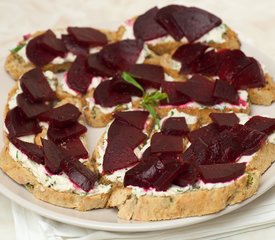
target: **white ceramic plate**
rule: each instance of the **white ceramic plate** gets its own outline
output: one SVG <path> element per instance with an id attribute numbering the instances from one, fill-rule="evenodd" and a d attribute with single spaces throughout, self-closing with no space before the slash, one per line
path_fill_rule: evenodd
<path id="1" fill-rule="evenodd" d="M 125 232 L 130 232 L 151 231 L 168 229 L 187 226 L 206 221 L 223 215 L 233 211 L 247 204 L 255 199 L 272 187 L 275 183 L 275 166 L 273 164 L 263 176 L 261 180 L 261 184 L 257 194 L 242 203 L 227 207 L 226 209 L 216 214 L 200 217 L 194 217 L 190 218 L 155 222 L 132 222 L 119 220 L 116 215 L 116 209 L 104 209 L 85 212 L 81 212 L 74 210 L 57 207 L 47 203 L 37 200 L 23 187 L 19 185 L 0 171 L 0 192 L 18 204 L 43 216 L 62 222 L 82 227 L 101 230 Z M 3 59 L 0 64 L 1 68 L 0 73 L 1 78 L 0 85 L 1 92 L 0 105 L 0 111 L 2 114 L 6 101 L 8 92 L 15 83 L 4 71 L 2 67 L 4 63 Z M 247 54 L 255 57 L 263 63 L 272 76 L 275 76 L 275 71 L 271 69 L 275 64 L 275 63 L 258 51 L 244 43 L 243 49 Z M 275 105 L 264 107 L 253 106 L 253 114 L 265 114 L 275 118 Z M 104 129 L 89 129 L 88 140 L 92 150 Z M 0 138 L 0 147 L 3 148 L 3 140 Z M 0 127 L 0 132 L 2 132 L 3 124 Z"/>

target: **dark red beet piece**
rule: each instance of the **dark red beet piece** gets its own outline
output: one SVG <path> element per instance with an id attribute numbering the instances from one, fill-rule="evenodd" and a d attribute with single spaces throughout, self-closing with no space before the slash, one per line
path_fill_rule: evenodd
<path id="1" fill-rule="evenodd" d="M 96 174 L 90 170 L 78 161 L 76 161 L 73 159 L 66 159 L 62 162 L 61 166 L 63 171 L 69 178 L 69 179 L 79 187 L 85 191 L 88 192 L 94 187 L 94 185 L 98 178 Z"/>
<path id="2" fill-rule="evenodd" d="M 180 92 L 179 89 L 180 89 L 186 84 L 179 82 L 164 82 L 162 85 L 162 92 L 163 92 L 167 93 L 169 101 L 167 100 L 161 101 L 161 105 L 180 105 L 188 103 L 191 99 Z"/>
<path id="3" fill-rule="evenodd" d="M 151 152 L 154 153 L 161 153 L 174 152 L 179 153 L 183 152 L 183 139 L 180 137 L 179 136 L 167 135 L 160 133 L 156 133 L 152 136 L 151 141 Z"/>
<path id="4" fill-rule="evenodd" d="M 112 81 L 108 80 L 100 83 L 96 89 L 95 88 L 94 95 L 95 103 L 98 104 L 103 107 L 110 107 L 117 106 L 117 105 L 131 102 L 131 95 L 129 94 L 125 94 L 121 92 L 115 91 L 112 88 Z"/>
<path id="5" fill-rule="evenodd" d="M 10 137 L 9 135 L 9 139 L 13 145 L 25 154 L 33 161 L 39 164 L 44 164 L 44 156 L 42 147 L 39 146 L 35 144 L 22 141 L 14 137 Z"/>
<path id="6" fill-rule="evenodd" d="M 155 17 L 158 11 L 158 7 L 154 7 L 138 17 L 135 21 L 133 28 L 135 37 L 143 40 L 144 41 L 155 39 L 163 36 L 167 35 L 167 33 L 161 25 L 156 22 Z"/>
<path id="7" fill-rule="evenodd" d="M 161 132 L 165 134 L 181 136 L 182 137 L 186 135 L 189 131 L 189 129 L 187 125 L 186 121 L 184 117 L 171 117 L 167 119 L 166 119 L 162 125 L 161 130 Z"/>
<path id="8" fill-rule="evenodd" d="M 119 70 L 123 71 L 128 70 L 131 65 L 135 64 L 143 48 L 143 41 L 141 40 L 121 40 L 123 41 L 116 42 L 105 46 L 99 53 L 99 58 L 109 67 L 114 69 L 115 70 Z"/>
<path id="9" fill-rule="evenodd" d="M 204 165 L 199 166 L 200 174 L 203 181 L 203 182 L 208 183 L 227 182 L 235 179 L 239 177 L 244 174 L 246 167 L 246 163 L 227 163 L 225 164 Z"/>
<path id="10" fill-rule="evenodd" d="M 220 128 L 230 128 L 234 126 L 234 125 L 239 123 L 240 120 L 235 113 L 210 113 L 210 115 L 209 115 L 213 122 L 217 124 Z"/>
<path id="11" fill-rule="evenodd" d="M 97 53 L 96 53 L 88 56 L 88 67 L 89 67 L 92 74 L 96 76 L 108 77 L 112 77 L 112 76 L 116 75 L 117 71 L 111 68 L 110 68 L 104 64 L 100 58 L 99 58 Z"/>
<path id="12" fill-rule="evenodd" d="M 249 58 L 249 59 L 251 63 L 245 68 L 236 75 L 234 76 L 234 80 L 233 85 L 238 89 L 256 88 L 265 86 L 266 83 L 263 71 L 259 63 L 253 58 Z"/>
<path id="13" fill-rule="evenodd" d="M 122 143 L 126 146 L 128 146 L 132 149 L 136 148 L 139 145 L 147 138 L 146 134 L 145 134 L 140 130 L 135 127 L 133 127 L 124 122 L 120 121 L 117 119 L 115 119 L 109 128 L 108 133 L 108 143 L 118 140 L 116 141 L 120 141 L 121 145 Z"/>
<path id="14" fill-rule="evenodd" d="M 131 66 L 131 67 L 128 71 L 143 87 L 148 88 L 146 87 L 160 88 L 161 85 L 164 81 L 164 71 L 162 67 L 160 66 L 149 64 L 135 64 Z"/>
<path id="15" fill-rule="evenodd" d="M 171 184 L 178 174 L 181 168 L 182 163 L 179 161 L 177 156 L 176 159 L 172 159 L 177 155 L 171 155 L 170 161 L 163 161 L 159 158 L 155 157 L 150 157 L 148 160 L 140 162 L 140 163 L 128 171 L 126 173 L 124 179 L 124 186 L 138 186 L 146 189 L 150 188 L 154 188 L 158 191 L 166 191 L 171 185 Z"/>
<path id="16" fill-rule="evenodd" d="M 204 53 L 209 46 L 199 43 L 195 43 L 193 44 L 186 44 L 179 47 L 173 55 L 172 58 L 177 61 L 181 62 L 181 68 L 180 72 L 184 74 L 194 73 L 194 64 Z"/>
<path id="17" fill-rule="evenodd" d="M 44 155 L 45 166 L 48 171 L 52 174 L 57 174 L 61 172 L 62 171 L 61 167 L 61 163 L 66 157 L 66 156 L 59 146 L 58 146 L 53 142 L 50 140 L 42 139 L 41 138 L 43 147 Z"/>
<path id="18" fill-rule="evenodd" d="M 42 131 L 37 120 L 26 119 L 23 113 L 19 107 L 16 107 L 11 110 L 9 110 L 6 116 L 5 121 L 5 125 L 8 130 L 10 137 L 18 137 L 36 134 Z"/>
<path id="19" fill-rule="evenodd" d="M 33 102 L 46 101 L 51 101 L 56 99 L 55 94 L 51 88 L 48 82 L 41 69 L 39 68 L 34 68 L 23 75 L 20 79 L 20 85 L 25 95 L 27 95 L 29 99 L 33 101 Z"/>
<path id="20" fill-rule="evenodd" d="M 60 56 L 64 57 L 64 56 L 67 51 L 66 47 L 62 40 L 57 38 L 54 33 L 50 30 L 48 30 L 43 34 L 43 38 L 41 40 L 41 46 L 43 47 L 52 53 L 58 55 L 56 56 Z"/>
<path id="21" fill-rule="evenodd" d="M 188 138 L 191 143 L 195 142 L 199 137 L 201 140 L 207 144 L 209 144 L 212 140 L 218 136 L 219 132 L 219 130 L 216 124 L 212 123 L 197 129 L 193 131 L 188 134 Z"/>
<path id="22" fill-rule="evenodd" d="M 104 155 L 103 164 L 103 170 L 104 174 L 109 174 L 117 170 L 129 167 L 135 164 L 139 161 L 134 152 L 133 153 L 133 149 L 126 144 L 125 141 L 121 141 L 121 138 L 115 138 L 116 140 L 110 142 L 109 141 Z"/>
<path id="23" fill-rule="evenodd" d="M 105 34 L 93 28 L 87 27 L 68 27 L 67 29 L 68 33 L 74 37 L 77 41 L 83 44 L 86 44 L 90 46 L 103 46 L 107 44 L 108 42 L 107 38 Z"/>
<path id="24" fill-rule="evenodd" d="M 48 104 L 46 104 L 42 102 L 34 103 L 29 100 L 24 94 L 19 94 L 16 99 L 18 105 L 26 117 L 27 118 L 33 118 L 44 112 L 48 111 L 52 107 Z"/>
<path id="25" fill-rule="evenodd" d="M 184 35 L 180 27 L 175 20 L 174 16 L 177 12 L 180 14 L 181 14 L 185 11 L 186 7 L 181 5 L 168 5 L 168 6 L 161 8 L 156 15 L 156 17 L 155 17 L 158 23 L 170 34 L 175 40 L 180 41 Z"/>
<path id="26" fill-rule="evenodd" d="M 89 70 L 87 64 L 87 58 L 83 56 L 78 56 L 72 64 L 67 74 L 67 83 L 69 87 L 78 92 L 84 94 L 86 93 L 90 84 L 92 80 L 93 75 L 92 74 Z"/>
<path id="27" fill-rule="evenodd" d="M 56 128 L 51 125 L 49 127 L 47 134 L 50 140 L 51 140 L 57 144 L 68 140 L 69 139 L 78 137 L 87 131 L 87 128 L 81 124 L 77 122 L 65 128 Z"/>
<path id="28" fill-rule="evenodd" d="M 89 45 L 82 44 L 77 41 L 73 36 L 69 35 L 64 35 L 63 33 L 62 38 L 62 40 L 64 43 L 69 52 L 74 53 L 72 54 L 83 56 L 87 56 L 89 53 Z"/>
<path id="29" fill-rule="evenodd" d="M 198 168 L 191 164 L 190 163 L 184 162 L 178 175 L 175 179 L 174 178 L 173 184 L 177 185 L 181 187 L 185 187 L 188 185 L 192 185 L 196 183 L 199 178 L 199 173 L 197 169 Z"/>
<path id="30" fill-rule="evenodd" d="M 42 67 L 50 63 L 53 59 L 57 57 L 58 55 L 52 52 L 41 46 L 41 43 L 43 39 L 44 34 L 43 34 L 34 38 L 29 41 L 26 47 L 26 53 L 27 57 L 35 66 Z"/>
<path id="31" fill-rule="evenodd" d="M 137 110 L 135 111 L 117 112 L 114 115 L 115 118 L 119 120 L 127 123 L 132 126 L 138 128 L 136 129 L 142 130 L 145 128 L 145 124 L 148 118 L 150 112 Z"/>
<path id="32" fill-rule="evenodd" d="M 248 127 L 264 133 L 268 135 L 274 132 L 275 128 L 275 120 L 274 118 L 270 118 L 259 116 L 253 116 L 253 117 L 249 119 L 250 120 L 246 122 L 245 125 L 246 126 Z"/>
<path id="33" fill-rule="evenodd" d="M 198 74 L 194 74 L 192 78 L 185 82 L 184 84 L 179 90 L 181 93 L 189 97 L 193 100 L 199 103 L 206 105 L 211 105 L 215 104 L 215 98 L 212 96 L 215 84 L 214 82 L 203 76 Z"/>
<path id="34" fill-rule="evenodd" d="M 231 85 L 227 82 L 222 80 L 217 79 L 215 83 L 213 94 L 214 97 L 220 100 L 234 104 L 238 104 L 239 100 L 239 98 L 237 90 Z"/>
<path id="35" fill-rule="evenodd" d="M 178 25 L 181 30 L 186 38 L 187 38 L 189 42 L 192 42 L 198 39 L 211 30 L 222 23 L 221 19 L 214 15 L 204 10 L 194 7 L 190 7 L 183 10 L 185 11 L 179 12 L 177 11 L 173 14 L 173 18 Z"/>
<path id="36" fill-rule="evenodd" d="M 82 142 L 79 138 L 75 138 L 77 139 L 70 139 L 67 141 L 62 143 L 61 146 L 61 147 L 65 149 L 68 155 L 75 159 L 83 158 L 84 159 L 88 158 L 88 153 L 85 147 Z"/>
<path id="37" fill-rule="evenodd" d="M 78 108 L 73 105 L 74 104 L 67 103 L 67 104 L 54 108 L 40 115 L 38 118 L 41 121 L 49 122 L 52 126 L 60 128 L 63 128 L 68 126 L 72 124 L 77 121 L 81 113 L 78 109 Z"/>

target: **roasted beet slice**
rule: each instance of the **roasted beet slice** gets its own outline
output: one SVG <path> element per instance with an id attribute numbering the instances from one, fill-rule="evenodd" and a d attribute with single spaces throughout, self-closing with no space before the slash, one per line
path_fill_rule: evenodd
<path id="1" fill-rule="evenodd" d="M 222 80 L 217 79 L 215 83 L 213 94 L 214 97 L 220 100 L 234 104 L 238 104 L 239 100 L 239 98 L 237 90 L 231 85 L 227 82 Z"/>
<path id="2" fill-rule="evenodd" d="M 219 132 L 219 130 L 216 124 L 212 123 L 197 129 L 189 133 L 188 136 L 189 141 L 193 143 L 194 142 L 199 138 L 205 142 L 207 144 L 209 144 L 212 140 L 218 136 Z"/>
<path id="3" fill-rule="evenodd" d="M 234 126 L 234 125 L 239 123 L 240 120 L 235 113 L 210 113 L 210 115 L 209 115 L 213 122 L 217 124 L 220 128 L 230 128 Z"/>
<path id="4" fill-rule="evenodd" d="M 178 136 L 168 135 L 160 133 L 156 133 L 152 136 L 151 141 L 151 152 L 154 153 L 163 153 L 172 152 L 179 153 L 183 152 L 183 140 L 182 138 Z"/>
<path id="5" fill-rule="evenodd" d="M 167 93 L 168 97 L 169 100 L 165 100 L 161 102 L 161 105 L 180 105 L 188 103 L 191 99 L 187 96 L 183 94 L 179 91 L 185 84 L 181 82 L 164 82 L 162 85 L 162 92 L 163 92 Z"/>
<path id="6" fill-rule="evenodd" d="M 110 68 L 104 64 L 100 58 L 99 58 L 97 53 L 96 53 L 88 56 L 88 67 L 89 67 L 92 74 L 96 76 L 108 77 L 112 77 L 112 76 L 116 75 L 117 71 L 111 68 Z"/>
<path id="7" fill-rule="evenodd" d="M 103 170 L 104 174 L 109 174 L 117 170 L 129 167 L 134 165 L 135 164 L 139 161 L 134 152 L 133 153 L 133 149 L 126 144 L 125 141 L 121 141 L 121 138 L 117 137 L 116 140 L 110 142 L 109 141 L 104 155 L 103 162 Z"/>
<path id="8" fill-rule="evenodd" d="M 199 178 L 199 173 L 197 167 L 190 163 L 186 162 L 184 162 L 178 175 L 175 179 L 174 178 L 173 184 L 177 185 L 181 187 L 185 187 L 188 185 L 192 185 L 196 183 Z"/>
<path id="9" fill-rule="evenodd" d="M 42 147 L 39 146 L 35 144 L 22 141 L 14 137 L 10 137 L 9 135 L 9 139 L 13 145 L 25 154 L 33 161 L 39 164 L 44 164 L 44 156 Z"/>
<path id="10" fill-rule="evenodd" d="M 161 128 L 161 132 L 165 134 L 181 136 L 182 137 L 186 135 L 189 131 L 186 121 L 184 117 L 170 117 L 164 121 Z"/>
<path id="11" fill-rule="evenodd" d="M 127 94 L 121 92 L 115 91 L 112 87 L 112 82 L 111 80 L 107 80 L 100 83 L 96 89 L 95 88 L 94 95 L 95 103 L 103 107 L 111 107 L 116 106 L 122 104 L 131 102 L 131 95 L 127 93 Z"/>
<path id="12" fill-rule="evenodd" d="M 80 139 L 78 138 L 74 139 L 70 139 L 67 141 L 62 143 L 61 146 L 63 148 L 66 150 L 67 154 L 75 159 L 79 159 L 81 158 L 85 159 L 89 157 L 88 154 L 87 150 Z"/>
<path id="13" fill-rule="evenodd" d="M 135 21 L 133 28 L 135 37 L 143 40 L 144 41 L 155 39 L 163 36 L 167 35 L 167 33 L 161 25 L 156 22 L 155 17 L 158 11 L 158 7 L 154 7 L 138 17 Z"/>
<path id="14" fill-rule="evenodd" d="M 145 124 L 148 118 L 150 112 L 137 110 L 135 111 L 117 112 L 114 115 L 115 118 L 119 120 L 127 123 L 132 126 L 138 128 L 136 129 L 142 130 L 145 128 Z"/>
<path id="15" fill-rule="evenodd" d="M 181 5 L 168 5 L 168 6 L 161 8 L 156 15 L 156 17 L 155 17 L 158 23 L 170 34 L 175 40 L 180 41 L 184 35 L 180 27 L 175 20 L 174 15 L 178 13 L 181 14 L 186 10 L 186 7 Z"/>
<path id="16" fill-rule="evenodd" d="M 259 63 L 253 58 L 249 58 L 249 59 L 251 63 L 245 68 L 236 75 L 234 76 L 234 80 L 233 85 L 238 89 L 256 88 L 265 86 L 266 83 L 263 71 Z"/>
<path id="17" fill-rule="evenodd" d="M 275 128 L 275 120 L 274 118 L 270 118 L 259 116 L 253 116 L 253 117 L 249 119 L 250 120 L 246 122 L 245 125 L 246 126 L 248 127 L 264 133 L 268 135 L 274 132 Z"/>
<path id="18" fill-rule="evenodd" d="M 48 82 L 41 69 L 39 68 L 34 68 L 23 75 L 20 79 L 20 85 L 23 91 L 29 98 L 31 100 L 34 102 L 45 101 L 51 101 L 55 99 L 55 94 L 51 88 Z"/>
<path id="19" fill-rule="evenodd" d="M 41 128 L 37 120 L 26 119 L 23 113 L 19 107 L 16 107 L 11 110 L 9 110 L 6 116 L 5 121 L 5 125 L 8 130 L 10 137 L 18 137 L 35 134 L 41 132 Z"/>
<path id="20" fill-rule="evenodd" d="M 147 189 L 154 188 L 158 191 L 166 191 L 171 185 L 174 180 L 178 174 L 181 168 L 182 163 L 178 160 L 176 155 L 171 155 L 170 161 L 163 161 L 159 158 L 155 157 L 151 157 L 147 161 L 142 161 L 137 165 L 128 171 L 126 173 L 124 179 L 124 186 L 136 186 L 141 187 Z M 173 159 L 174 156 L 177 159 Z"/>
<path id="21" fill-rule="evenodd" d="M 193 44 L 186 44 L 179 47 L 173 55 L 172 58 L 177 61 L 181 62 L 181 68 L 180 72 L 184 74 L 189 74 L 194 73 L 195 70 L 194 67 L 195 62 L 202 56 L 208 47 L 208 46 L 201 43 L 195 43 Z"/>
<path id="22" fill-rule="evenodd" d="M 108 42 L 107 38 L 105 34 L 93 28 L 87 27 L 68 27 L 67 29 L 68 33 L 74 37 L 77 41 L 83 44 L 86 44 L 90 46 L 103 46 L 107 44 Z"/>
<path id="23" fill-rule="evenodd" d="M 57 38 L 54 33 L 50 30 L 48 30 L 43 34 L 43 38 L 41 40 L 41 46 L 43 47 L 52 53 L 58 55 L 56 56 L 60 56 L 64 57 L 64 56 L 67 51 L 66 47 L 62 40 Z"/>
<path id="24" fill-rule="evenodd" d="M 76 55 L 87 56 L 89 53 L 89 45 L 82 44 L 77 41 L 73 36 L 69 35 L 64 35 L 63 33 L 62 38 L 62 40 L 64 43 L 69 52 L 70 52 Z"/>
<path id="25" fill-rule="evenodd" d="M 128 146 L 132 149 L 136 148 L 139 145 L 147 138 L 146 134 L 145 134 L 140 130 L 135 127 L 133 127 L 126 123 L 118 120 L 119 119 L 115 119 L 109 128 L 108 133 L 108 143 L 110 143 L 114 141 L 120 141 L 121 145 L 123 142 L 126 147 L 126 145 Z"/>
<path id="26" fill-rule="evenodd" d="M 41 67 L 42 67 L 50 63 L 53 59 L 57 57 L 57 54 L 51 52 L 45 48 L 41 46 L 41 43 L 43 39 L 44 34 L 43 34 L 34 38 L 29 41 L 26 47 L 26 53 L 27 57 L 30 61 L 32 63 L 36 66 Z"/>
<path id="27" fill-rule="evenodd" d="M 193 100 L 199 103 L 206 105 L 211 105 L 215 104 L 216 99 L 212 96 L 215 84 L 214 82 L 203 76 L 198 74 L 194 74 L 192 78 L 185 82 L 184 84 L 179 90 L 181 93 L 189 97 Z"/>
<path id="28" fill-rule="evenodd" d="M 135 64 L 131 66 L 131 67 L 128 71 L 142 86 L 146 88 L 151 87 L 156 88 L 160 88 L 161 85 L 164 81 L 164 71 L 162 67 L 160 66 L 149 64 Z"/>
<path id="29" fill-rule="evenodd" d="M 19 94 L 16 99 L 18 105 L 26 117 L 27 118 L 33 118 L 44 112 L 48 111 L 51 107 L 49 104 L 46 104 L 42 102 L 34 103 L 29 100 L 24 94 Z"/>
<path id="30" fill-rule="evenodd" d="M 78 109 L 78 108 L 73 105 L 74 104 L 67 103 L 67 104 L 54 108 L 40 115 L 39 115 L 38 119 L 41 121 L 48 122 L 53 126 L 55 127 L 62 128 L 66 127 L 72 124 L 77 121 L 81 113 Z"/>
<path id="31" fill-rule="evenodd" d="M 78 137 L 87 131 L 87 128 L 81 124 L 77 122 L 65 128 L 57 128 L 51 125 L 49 127 L 47 134 L 50 140 L 51 140 L 57 144 L 66 141 L 68 141 L 68 139 L 76 138 Z"/>
<path id="32" fill-rule="evenodd" d="M 88 192 L 93 188 L 98 178 L 96 174 L 90 170 L 78 161 L 76 161 L 73 159 L 66 159 L 62 162 L 61 166 L 63 171 L 69 178 L 72 182 L 85 191 Z"/>
<path id="33" fill-rule="evenodd" d="M 204 10 L 194 7 L 190 7 L 185 9 L 181 12 L 177 11 L 173 14 L 173 18 L 185 37 L 187 38 L 189 42 L 192 42 L 198 39 L 208 32 L 222 23 L 222 20 L 216 16 Z"/>
<path id="34" fill-rule="evenodd" d="M 119 70 L 123 71 L 128 70 L 131 65 L 135 64 L 143 48 L 143 41 L 141 40 L 121 40 L 123 41 L 116 42 L 105 46 L 99 53 L 99 58 L 109 67 L 114 69 L 115 70 Z"/>
<path id="35" fill-rule="evenodd" d="M 246 163 L 229 163 L 225 164 L 204 165 L 199 166 L 200 175 L 203 182 L 208 183 L 227 182 L 235 179 L 239 177 L 244 174 L 246 167 Z"/>
<path id="36" fill-rule="evenodd" d="M 61 162 L 67 157 L 60 147 L 50 140 L 42 139 L 42 141 L 44 156 L 45 166 L 48 171 L 52 174 L 57 174 L 61 172 L 62 171 L 61 166 Z"/>
<path id="37" fill-rule="evenodd" d="M 86 93 L 91 82 L 93 76 L 91 72 L 89 70 L 87 64 L 87 58 L 83 56 L 78 56 L 72 64 L 67 74 L 67 83 L 71 89 L 72 89 L 80 93 L 84 94 Z"/>

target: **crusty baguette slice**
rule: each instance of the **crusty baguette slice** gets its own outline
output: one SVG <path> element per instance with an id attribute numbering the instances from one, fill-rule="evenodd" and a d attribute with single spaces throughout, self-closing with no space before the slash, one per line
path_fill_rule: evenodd
<path id="1" fill-rule="evenodd" d="M 34 68 L 35 67 L 31 62 L 27 61 L 20 56 L 19 54 L 15 53 L 10 53 L 7 58 L 4 66 L 6 71 L 9 73 L 14 80 L 18 80 L 22 74 Z M 49 70 L 56 73 L 57 72 L 62 72 L 67 70 L 71 66 L 71 62 L 65 62 L 61 64 L 51 64 L 51 63 L 43 67 L 44 72 L 45 71 Z M 107 37 L 110 42 L 114 42 L 120 40 L 122 36 L 123 32 L 123 30 L 120 26 L 116 31 L 103 30 L 99 30 L 106 34 Z M 31 35 L 30 39 L 44 33 L 44 31 L 39 31 Z M 19 42 L 19 45 L 25 44 L 28 42 L 24 40 L 23 40 Z M 22 51 L 23 49 L 19 50 Z"/>

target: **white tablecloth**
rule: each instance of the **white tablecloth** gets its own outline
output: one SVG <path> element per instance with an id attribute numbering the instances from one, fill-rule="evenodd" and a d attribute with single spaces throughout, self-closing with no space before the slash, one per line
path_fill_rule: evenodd
<path id="1" fill-rule="evenodd" d="M 156 5 L 161 6 L 171 3 L 179 3 L 191 6 L 192 5 L 198 6 L 217 14 L 229 25 L 240 33 L 249 43 L 254 45 L 263 52 L 275 60 L 275 29 L 274 25 L 275 21 L 275 0 L 269 0 L 262 1 L 256 0 L 241 0 L 237 1 L 219 0 L 180 0 L 176 1 L 152 0 L 140 0 L 136 1 L 130 0 L 103 0 L 97 1 L 93 0 L 50 0 L 46 1 L 30 0 L 0 0 L 0 59 L 3 59 L 8 54 L 8 50 L 14 47 L 17 41 L 22 35 L 42 29 L 65 27 L 68 25 L 89 25 L 97 27 L 104 27 L 113 26 L 132 16 L 136 15 L 151 7 Z M 261 223 L 258 227 L 248 228 L 244 228 L 238 235 L 228 236 L 225 239 L 257 239 L 264 238 L 265 240 L 274 239 L 275 233 L 275 226 L 274 224 L 275 218 L 266 206 L 266 217 L 272 216 L 270 222 L 265 224 Z M 1 239 L 15 239 L 15 232 L 10 201 L 0 194 L 0 233 Z M 14 207 L 17 220 L 21 219 L 17 226 L 27 224 L 28 218 L 34 214 L 28 212 L 21 214 L 23 209 Z M 259 201 L 270 201 L 273 197 L 275 202 L 275 189 L 273 188 L 270 192 L 261 197 Z M 223 221 L 227 217 L 221 217 L 219 221 Z M 34 229 L 34 226 L 30 225 L 29 229 Z M 257 219 L 257 215 L 250 219 Z M 195 229 L 189 231 L 197 232 Z M 19 234 L 18 239 L 21 239 Z"/>

